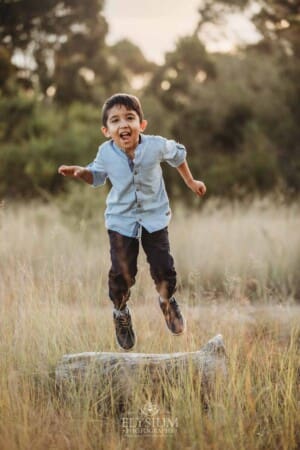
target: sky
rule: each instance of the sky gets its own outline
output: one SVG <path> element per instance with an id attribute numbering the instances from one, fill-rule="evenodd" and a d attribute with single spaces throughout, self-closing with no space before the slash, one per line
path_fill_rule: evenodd
<path id="1" fill-rule="evenodd" d="M 200 0 L 106 0 L 104 14 L 109 24 L 109 31 L 107 39 L 108 44 L 112 44 L 123 38 L 127 38 L 140 47 L 146 57 L 150 60 L 162 64 L 164 60 L 164 52 L 173 50 L 178 37 L 190 34 L 194 31 L 198 18 L 197 10 Z M 206 27 L 205 32 L 208 51 L 232 51 L 237 41 L 254 42 L 258 39 L 258 35 L 248 18 L 239 14 L 235 14 L 230 17 L 225 25 L 226 36 L 214 27 Z"/>

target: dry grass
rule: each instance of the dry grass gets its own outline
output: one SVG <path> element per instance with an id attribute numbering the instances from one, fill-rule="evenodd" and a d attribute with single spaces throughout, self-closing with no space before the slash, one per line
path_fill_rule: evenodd
<path id="1" fill-rule="evenodd" d="M 293 298 L 299 294 L 300 228 L 300 212 L 297 206 L 275 206 L 266 201 L 256 203 L 247 208 L 240 205 L 229 205 L 219 208 L 211 201 L 199 214 L 194 212 L 187 217 L 181 209 L 177 209 L 170 228 L 171 240 L 181 287 L 179 295 L 188 321 L 188 332 L 179 339 L 168 335 L 156 302 L 156 296 L 144 257 L 141 255 L 137 282 L 131 301 L 138 341 L 136 352 L 161 352 L 194 351 L 215 334 L 222 332 L 229 357 L 228 383 L 213 401 L 208 412 L 200 408 L 200 392 L 187 382 L 168 392 L 166 398 L 157 400 L 162 413 L 167 411 L 178 420 L 178 428 L 173 436 L 160 436 L 125 438 L 121 432 L 119 416 L 87 395 L 85 402 L 77 395 L 63 404 L 54 389 L 54 368 L 62 354 L 86 351 L 116 351 L 110 304 L 106 296 L 106 276 L 108 268 L 108 244 L 104 230 L 85 218 L 76 226 L 53 205 L 3 206 L 1 210 L 0 283 L 0 448 L 5 450 L 24 449 L 144 449 L 281 449 L 290 450 L 300 447 L 299 383 L 300 311 Z M 133 408 L 143 408 L 145 400 L 138 389 Z M 104 380 L 106 395 L 110 395 L 110 384 Z"/>

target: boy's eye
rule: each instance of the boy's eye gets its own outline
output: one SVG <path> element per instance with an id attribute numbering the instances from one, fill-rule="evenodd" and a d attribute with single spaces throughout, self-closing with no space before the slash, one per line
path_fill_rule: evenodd
<path id="1" fill-rule="evenodd" d="M 110 123 L 117 123 L 120 119 L 117 117 L 113 117 L 110 119 Z M 126 120 L 131 121 L 135 120 L 135 116 L 133 115 L 128 115 L 130 116 L 126 116 Z"/>

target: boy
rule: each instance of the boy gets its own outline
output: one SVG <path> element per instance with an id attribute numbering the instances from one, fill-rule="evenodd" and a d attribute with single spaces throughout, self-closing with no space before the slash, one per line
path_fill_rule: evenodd
<path id="1" fill-rule="evenodd" d="M 168 235 L 168 225 L 171 213 L 160 166 L 161 161 L 165 161 L 177 169 L 187 185 L 194 193 L 200 196 L 205 194 L 206 188 L 203 182 L 194 180 L 186 161 L 185 147 L 173 141 L 157 136 L 142 135 L 147 125 L 140 102 L 137 97 L 126 94 L 115 94 L 105 102 L 102 111 L 102 132 L 109 140 L 100 146 L 95 160 L 86 167 L 62 165 L 58 170 L 61 175 L 80 179 L 96 187 L 104 184 L 107 177 L 113 186 L 107 198 L 107 207 L 105 213 L 105 221 L 110 241 L 111 267 L 109 273 L 109 296 L 114 305 L 113 315 L 118 345 L 125 350 L 132 350 L 136 340 L 129 309 L 127 305 L 130 295 L 130 289 L 134 284 L 137 271 L 137 259 L 140 240 L 150 266 L 150 272 L 159 294 L 159 304 L 164 316 L 168 328 L 175 335 L 179 335 L 184 331 L 185 321 L 173 294 L 176 290 L 176 272 L 170 250 Z"/>

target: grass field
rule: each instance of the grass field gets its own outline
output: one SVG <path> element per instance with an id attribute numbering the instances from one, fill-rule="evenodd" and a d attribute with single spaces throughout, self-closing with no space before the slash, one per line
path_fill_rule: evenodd
<path id="1" fill-rule="evenodd" d="M 2 204 L 0 221 L 0 297 L 0 449 L 58 449 L 84 450 L 89 449 L 207 449 L 211 450 L 296 449 L 300 447 L 300 304 L 300 209 L 298 205 L 274 204 L 267 200 L 255 201 L 250 205 L 230 204 L 221 206 L 211 199 L 201 210 L 188 213 L 176 206 L 170 228 L 171 247 L 176 261 L 179 283 L 178 297 L 188 322 L 188 332 L 177 339 L 168 334 L 157 304 L 157 296 L 150 277 L 144 255 L 140 254 L 138 279 L 130 300 L 135 327 L 138 337 L 136 352 L 165 353 L 197 350 L 210 338 L 219 333 L 223 335 L 229 360 L 228 379 L 211 402 L 209 410 L 201 408 L 200 391 L 187 381 L 179 384 L 164 397 L 155 399 L 162 414 L 170 414 L 178 425 L 173 435 L 157 435 L 126 438 L 122 433 L 119 417 L 114 409 L 107 410 L 105 399 L 101 403 L 88 392 L 84 398 L 75 395 L 63 403 L 55 391 L 54 368 L 63 354 L 87 351 L 118 351 L 115 344 L 111 305 L 107 298 L 108 244 L 100 209 L 98 217 L 80 209 L 76 213 L 65 204 Z M 132 408 L 137 411 L 144 407 L 146 400 L 138 388 Z M 101 380 L 106 386 L 105 395 L 111 395 L 110 380 Z"/>

